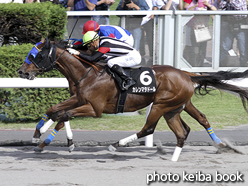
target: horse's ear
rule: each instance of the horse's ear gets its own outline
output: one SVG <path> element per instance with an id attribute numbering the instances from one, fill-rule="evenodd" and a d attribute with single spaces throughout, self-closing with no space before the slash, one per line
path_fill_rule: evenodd
<path id="1" fill-rule="evenodd" d="M 47 40 L 45 38 L 42 38 L 41 42 L 43 43 Z"/>
<path id="2" fill-rule="evenodd" d="M 50 48 L 50 42 L 47 36 L 46 38 L 46 45 L 45 43 L 46 48 Z"/>

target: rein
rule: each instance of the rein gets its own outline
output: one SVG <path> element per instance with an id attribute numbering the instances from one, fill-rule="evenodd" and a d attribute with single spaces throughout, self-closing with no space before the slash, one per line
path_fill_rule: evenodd
<path id="1" fill-rule="evenodd" d="M 91 66 L 90 70 L 76 83 L 73 85 L 75 86 L 79 84 L 87 75 L 93 68 L 97 71 L 100 72 L 100 71 L 97 67 L 97 66 L 85 60 L 84 60 L 76 55 L 74 53 L 73 56 L 84 63 L 85 63 Z"/>
<path id="2" fill-rule="evenodd" d="M 72 55 L 75 57 L 79 60 L 89 65 L 97 71 L 100 72 L 100 71 L 97 67 L 97 66 L 87 61 L 86 61 L 79 57 L 74 54 Z"/>
<path id="3" fill-rule="evenodd" d="M 79 84 L 87 75 L 93 68 L 92 66 L 89 71 L 76 83 L 73 85 L 75 86 Z"/>

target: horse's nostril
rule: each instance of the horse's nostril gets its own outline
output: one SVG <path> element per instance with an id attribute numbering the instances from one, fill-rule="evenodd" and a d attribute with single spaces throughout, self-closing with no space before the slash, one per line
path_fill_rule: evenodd
<path id="1" fill-rule="evenodd" d="M 29 73 L 27 73 L 23 74 L 27 77 L 29 76 Z"/>
<path id="2" fill-rule="evenodd" d="M 22 74 L 23 72 L 22 71 L 18 71 L 18 74 Z"/>

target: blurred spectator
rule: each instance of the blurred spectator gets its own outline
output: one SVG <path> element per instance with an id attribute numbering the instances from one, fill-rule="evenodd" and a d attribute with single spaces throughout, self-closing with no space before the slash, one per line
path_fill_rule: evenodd
<path id="1" fill-rule="evenodd" d="M 66 9 L 67 7 L 68 0 L 56 0 L 58 3 L 59 4 L 63 5 Z"/>
<path id="2" fill-rule="evenodd" d="M 134 38 L 134 48 L 138 51 L 140 47 L 140 42 L 142 35 L 141 25 L 142 19 L 145 16 L 143 15 L 127 15 L 125 21 L 125 25 L 127 30 L 130 31 Z M 131 10 L 129 11 L 136 10 L 148 10 L 149 8 L 145 0 L 120 0 L 119 5 L 118 5 L 116 10 Z"/>
<path id="3" fill-rule="evenodd" d="M 238 39 L 237 40 L 240 57 L 240 66 L 245 67 L 247 66 L 247 29 L 243 29 L 243 25 L 247 25 L 247 15 L 230 15 L 228 16 L 222 16 L 221 26 L 220 57 L 220 65 L 222 66 L 226 66 L 227 61 L 230 50 L 231 51 L 233 44 L 234 38 Z M 219 8 L 223 10 L 243 11 L 247 11 L 247 7 L 246 0 L 232 0 L 228 1 L 224 0 L 219 0 Z"/>
<path id="4" fill-rule="evenodd" d="M 153 0 L 153 4 L 154 8 L 152 9 L 157 10 L 169 10 L 170 9 L 172 4 L 172 0 L 170 0 L 166 1 L 166 3 L 162 0 Z"/>
<path id="5" fill-rule="evenodd" d="M 188 62 L 188 57 L 190 56 L 188 56 L 191 51 L 191 42 L 190 38 L 191 28 L 192 30 L 191 25 L 190 27 L 187 23 L 185 26 L 185 39 L 186 37 L 185 47 L 183 51 L 183 56 Z M 183 0 L 184 2 L 184 4 L 183 9 L 186 10 L 187 10 L 188 7 L 192 1 L 193 0 Z"/>
<path id="6" fill-rule="evenodd" d="M 158 10 L 183 10 L 183 4 L 182 0 L 153 0 L 153 3 L 155 7 L 157 7 Z"/>
<path id="7" fill-rule="evenodd" d="M 206 56 L 207 42 L 208 41 L 198 42 L 197 43 L 196 38 L 193 27 L 194 28 L 195 28 L 199 25 L 203 25 L 204 27 L 208 27 L 208 24 L 210 16 L 204 15 L 197 15 L 192 18 L 188 24 L 189 27 L 190 25 L 192 29 L 190 29 L 190 39 L 189 37 L 191 44 L 191 50 L 189 50 L 185 57 L 187 60 L 191 65 L 196 67 L 203 66 L 204 60 Z M 213 11 L 217 10 L 216 5 L 217 7 L 217 2 L 216 0 L 213 4 L 211 0 L 206 0 L 200 1 L 203 3 L 199 3 L 198 0 L 193 0 L 188 7 L 187 10 L 196 11 L 205 10 L 210 11 L 212 10 Z"/>
<path id="8" fill-rule="evenodd" d="M 142 35 L 140 43 L 140 53 L 142 57 L 142 65 L 144 65 L 151 66 L 153 63 L 153 37 L 154 31 L 153 33 L 154 21 L 154 15 L 149 14 L 142 19 L 149 21 L 147 22 L 141 26 L 142 31 Z M 153 10 L 153 0 L 146 0 L 147 5 L 149 6 L 149 10 Z M 148 48 L 148 52 L 149 58 L 147 62 L 145 58 L 146 52 L 146 48 L 145 46 L 147 42 Z"/>
<path id="9" fill-rule="evenodd" d="M 192 1 L 193 0 L 183 0 L 184 2 L 184 4 L 183 9 L 186 10 Z"/>
<path id="10" fill-rule="evenodd" d="M 91 19 L 91 16 L 68 16 L 68 20 L 67 27 L 68 36 L 70 36 L 72 33 L 71 38 L 80 38 L 82 37 L 82 33 L 83 27 L 85 23 L 86 22 Z M 68 0 L 67 6 L 70 7 L 71 7 L 71 11 L 94 11 L 97 4 L 97 0 Z M 74 30 L 72 30 L 75 24 L 76 23 Z M 76 22 L 77 20 L 77 24 Z"/>
<path id="11" fill-rule="evenodd" d="M 95 11 L 109 11 L 109 7 L 115 3 L 115 0 L 98 0 L 97 5 L 95 9 L 97 10 Z M 98 22 L 98 24 L 107 25 L 109 25 L 109 16 L 107 15 L 98 15 L 100 16 L 95 16 L 93 17 L 96 22 Z"/>

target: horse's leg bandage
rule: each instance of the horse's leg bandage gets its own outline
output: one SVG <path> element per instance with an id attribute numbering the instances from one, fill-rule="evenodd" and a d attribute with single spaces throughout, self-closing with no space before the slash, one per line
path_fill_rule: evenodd
<path id="1" fill-rule="evenodd" d="M 121 146 L 124 146 L 128 143 L 138 139 L 137 134 L 134 134 L 130 136 L 123 139 L 119 141 L 119 145 Z"/>
<path id="2" fill-rule="evenodd" d="M 43 134 L 45 133 L 54 122 L 52 119 L 50 119 L 47 121 L 48 122 L 44 124 L 40 129 L 40 133 Z"/>
<path id="3" fill-rule="evenodd" d="M 176 146 L 176 147 L 173 154 L 171 161 L 172 161 L 176 162 L 178 159 L 181 153 L 182 149 L 181 147 Z"/>
<path id="4" fill-rule="evenodd" d="M 211 138 L 215 143 L 220 144 L 221 142 L 221 141 L 215 134 L 212 128 L 210 126 L 207 130 L 208 133 Z"/>
<path id="5" fill-rule="evenodd" d="M 39 122 L 36 127 L 39 131 L 41 127 L 43 127 L 44 124 L 49 118 L 47 114 L 45 114 L 41 120 Z"/>
<path id="6" fill-rule="evenodd" d="M 67 122 L 64 122 L 65 127 L 67 136 L 67 139 L 72 140 L 73 138 L 73 134 L 71 130 L 71 128 L 69 122 L 70 121 L 65 121 Z"/>
<path id="7" fill-rule="evenodd" d="M 49 135 L 45 140 L 45 142 L 47 145 L 50 144 L 50 143 L 56 135 L 58 131 L 55 129 L 53 129 L 51 133 Z"/>

